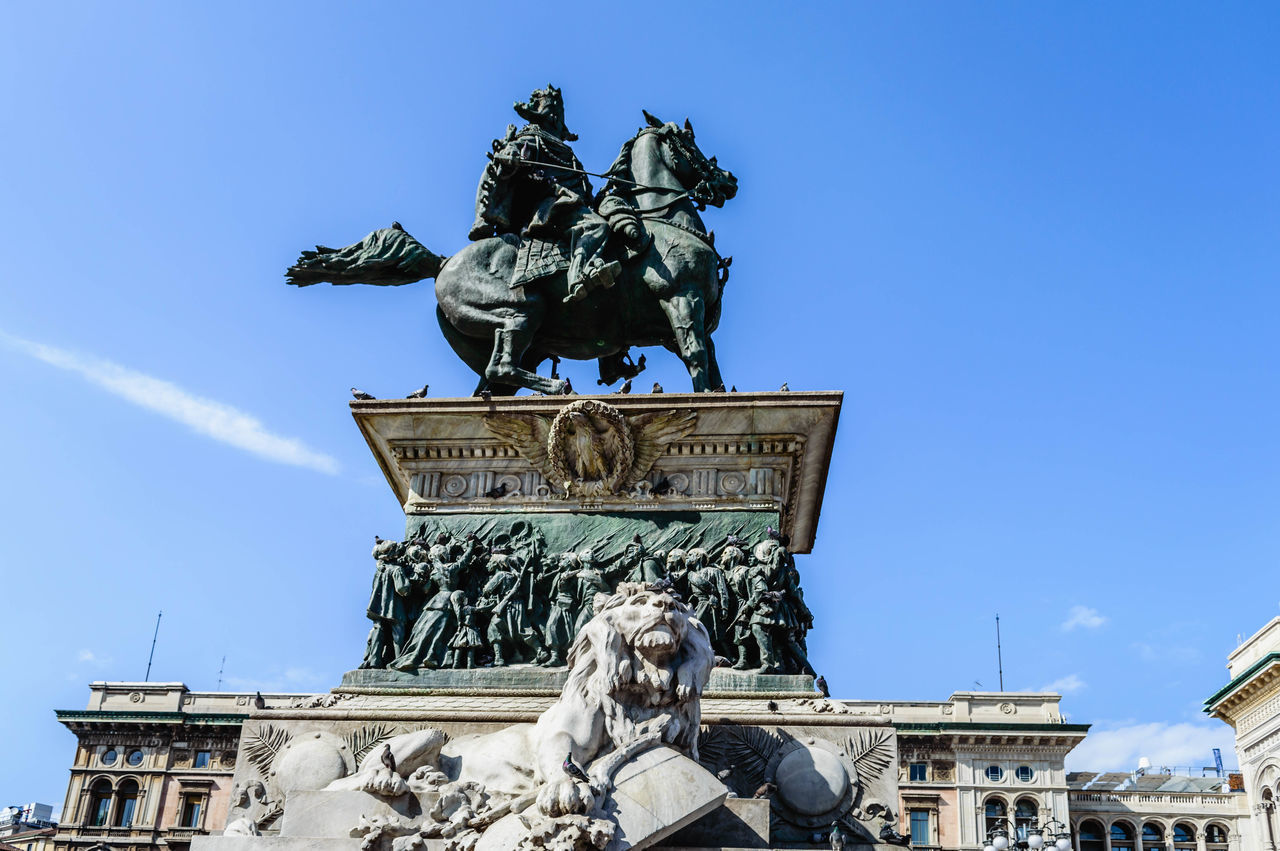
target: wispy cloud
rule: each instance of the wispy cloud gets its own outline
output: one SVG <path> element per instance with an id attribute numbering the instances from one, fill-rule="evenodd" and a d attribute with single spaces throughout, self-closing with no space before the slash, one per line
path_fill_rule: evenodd
<path id="1" fill-rule="evenodd" d="M 139 372 L 101 358 L 83 355 L 52 346 L 0 333 L 0 339 L 20 351 L 47 364 L 75 373 L 103 389 L 138 406 L 185 425 L 200 434 L 271 461 L 307 468 L 328 474 L 337 474 L 339 467 L 335 458 L 311 449 L 295 438 L 288 438 L 272 433 L 256 418 L 227 404 L 193 395 L 174 383 Z"/>
<path id="2" fill-rule="evenodd" d="M 1081 605 L 1075 605 L 1069 610 L 1067 618 L 1061 625 L 1061 630 L 1068 631 L 1078 628 L 1092 629 L 1100 627 L 1107 622 L 1107 618 L 1099 613 L 1096 609 Z"/>
<path id="3" fill-rule="evenodd" d="M 1154 723 L 1126 724 L 1106 729 L 1091 729 L 1084 741 L 1066 757 L 1067 770 L 1122 771 L 1135 769 L 1140 758 L 1147 757 L 1154 766 L 1178 766 L 1196 769 L 1213 764 L 1212 748 L 1219 747 L 1228 761 L 1232 761 L 1234 742 L 1232 730 L 1223 723 Z"/>
<path id="4" fill-rule="evenodd" d="M 1138 642 L 1131 645 L 1139 657 L 1146 662 L 1152 662 L 1184 664 L 1191 664 L 1199 661 L 1203 655 L 1198 649 L 1192 646 L 1163 643 L 1154 644 L 1142 642 Z"/>
<path id="5" fill-rule="evenodd" d="M 1052 692 L 1062 694 L 1068 694 L 1073 693 L 1085 688 L 1086 684 L 1077 674 L 1069 674 L 1042 686 L 1038 691 L 1047 692 Z"/>

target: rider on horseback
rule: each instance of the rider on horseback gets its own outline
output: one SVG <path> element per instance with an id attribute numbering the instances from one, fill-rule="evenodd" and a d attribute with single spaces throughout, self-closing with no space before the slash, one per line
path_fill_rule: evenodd
<path id="1" fill-rule="evenodd" d="M 511 286 L 517 286 L 556 272 L 567 264 L 558 243 L 568 242 L 568 302 L 580 299 L 597 287 L 610 287 L 621 270 L 620 262 L 607 260 L 602 256 L 610 231 L 610 222 L 593 210 L 593 193 L 582 166 L 568 143 L 579 138 L 566 128 L 561 90 L 551 86 L 533 92 L 527 103 L 515 103 L 514 110 L 529 123 L 517 131 L 512 124 L 503 139 L 493 141 L 494 151 L 480 181 L 476 201 L 476 219 L 468 235 L 472 241 L 509 233 L 519 234 L 522 245 Z"/>

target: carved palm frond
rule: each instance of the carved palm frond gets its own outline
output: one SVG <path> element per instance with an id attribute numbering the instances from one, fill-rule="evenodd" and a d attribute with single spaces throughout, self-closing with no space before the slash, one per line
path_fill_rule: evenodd
<path id="1" fill-rule="evenodd" d="M 893 761 L 892 731 L 884 729 L 860 731 L 846 741 L 845 751 L 858 771 L 859 779 L 864 785 L 873 781 L 880 777 Z"/>
<path id="2" fill-rule="evenodd" d="M 344 738 L 358 766 L 366 755 L 382 742 L 391 737 L 392 727 L 384 724 L 376 724 L 351 731 Z"/>
<path id="3" fill-rule="evenodd" d="M 704 728 L 699 741 L 699 753 L 703 761 L 726 767 L 733 766 L 752 790 L 763 783 L 766 771 L 771 760 L 786 741 L 785 735 L 778 731 L 750 726 L 718 725 Z"/>
<path id="4" fill-rule="evenodd" d="M 285 729 L 278 730 L 269 724 L 263 724 L 246 738 L 245 753 L 248 760 L 259 772 L 264 777 L 269 774 L 274 759 L 290 740 L 291 734 Z"/>

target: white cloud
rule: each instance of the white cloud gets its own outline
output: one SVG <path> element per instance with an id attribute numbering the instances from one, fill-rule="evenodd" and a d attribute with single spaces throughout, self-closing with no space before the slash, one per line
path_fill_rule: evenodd
<path id="1" fill-rule="evenodd" d="M 1053 681 L 1041 687 L 1038 691 L 1045 692 L 1051 692 L 1063 694 L 1071 694 L 1084 688 L 1087 684 L 1076 674 L 1070 674 Z"/>
<path id="2" fill-rule="evenodd" d="M 77 655 L 77 661 L 84 662 L 92 662 L 96 660 L 96 655 L 91 651 L 86 649 L 80 651 Z"/>
<path id="3" fill-rule="evenodd" d="M 334 458 L 306 447 L 301 441 L 273 434 L 256 418 L 227 404 L 193 395 L 175 384 L 119 365 L 104 359 L 80 355 L 60 348 L 0 334 L 0 338 L 24 353 L 55 367 L 76 373 L 96 385 L 134 404 L 187 426 L 198 433 L 272 461 L 307 468 L 328 474 L 338 473 L 338 463 Z"/>
<path id="4" fill-rule="evenodd" d="M 1067 619 L 1061 625 L 1061 630 L 1068 631 L 1079 627 L 1089 629 L 1098 628 L 1107 622 L 1107 618 L 1091 607 L 1076 605 L 1069 610 Z"/>
<path id="5" fill-rule="evenodd" d="M 1213 747 L 1221 748 L 1226 762 L 1234 763 L 1234 740 L 1232 730 L 1223 723 L 1167 723 L 1153 722 L 1142 724 L 1129 724 L 1107 729 L 1092 728 L 1083 742 L 1066 757 L 1067 770 L 1110 771 L 1130 771 L 1136 768 L 1140 758 L 1147 757 L 1153 766 L 1177 766 L 1197 771 L 1203 767 L 1213 765 Z"/>
<path id="6" fill-rule="evenodd" d="M 1196 648 L 1184 645 L 1154 644 L 1139 642 L 1131 645 L 1142 660 L 1148 662 L 1154 662 L 1182 664 L 1191 664 L 1199 661 L 1201 657 L 1200 651 Z"/>
<path id="7" fill-rule="evenodd" d="M 76 662 L 95 668 L 103 668 L 108 666 L 113 662 L 112 658 L 98 654 L 88 648 L 77 651 L 76 658 Z"/>
<path id="8" fill-rule="evenodd" d="M 325 678 L 320 674 L 307 668 L 291 667 L 283 670 L 274 669 L 254 677 L 226 677 L 223 681 L 224 690 L 248 692 L 304 692 L 308 693 L 325 688 Z"/>

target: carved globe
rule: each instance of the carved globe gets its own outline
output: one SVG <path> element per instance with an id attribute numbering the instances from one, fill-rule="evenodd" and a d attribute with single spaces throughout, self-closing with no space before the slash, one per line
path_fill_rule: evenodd
<path id="1" fill-rule="evenodd" d="M 775 779 L 779 795 L 787 806 L 798 813 L 809 816 L 817 816 L 830 812 L 840 805 L 849 789 L 850 778 L 840 758 L 835 754 L 823 749 L 814 747 L 800 747 L 785 755 L 775 769 Z"/>
<path id="2" fill-rule="evenodd" d="M 349 754 L 347 746 L 340 738 L 327 732 L 309 732 L 298 735 L 283 748 L 273 764 L 272 773 L 277 789 L 283 796 L 294 790 L 322 789 L 331 782 L 346 776 L 355 770 L 354 761 Z"/>

